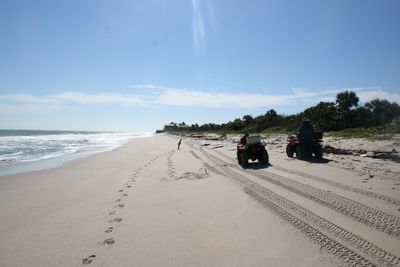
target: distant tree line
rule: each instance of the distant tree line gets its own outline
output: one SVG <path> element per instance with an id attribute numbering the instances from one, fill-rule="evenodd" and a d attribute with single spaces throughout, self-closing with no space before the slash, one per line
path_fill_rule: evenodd
<path id="1" fill-rule="evenodd" d="M 209 123 L 201 125 L 195 124 L 191 125 L 190 128 L 178 128 L 177 130 L 183 129 L 195 132 L 206 131 L 221 131 L 244 132 L 261 132 L 270 129 L 278 129 L 281 131 L 293 131 L 297 130 L 301 121 L 308 119 L 319 131 L 337 131 L 352 128 L 357 128 L 361 127 L 366 128 L 384 125 L 400 119 L 400 106 L 395 102 L 377 98 L 367 103 L 363 106 L 359 106 L 359 99 L 354 91 L 345 91 L 337 94 L 335 102 L 326 102 L 322 101 L 316 105 L 306 109 L 302 112 L 292 115 L 285 115 L 279 114 L 273 109 L 268 110 L 265 114 L 254 117 L 250 115 L 245 115 L 241 118 L 237 118 L 226 123 L 220 124 Z"/>

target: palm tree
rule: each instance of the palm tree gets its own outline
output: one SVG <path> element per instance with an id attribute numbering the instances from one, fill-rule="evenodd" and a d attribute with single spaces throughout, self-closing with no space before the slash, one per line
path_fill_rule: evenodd
<path id="1" fill-rule="evenodd" d="M 359 99 L 354 91 L 345 91 L 337 94 L 336 99 L 336 103 L 339 109 L 339 111 L 341 119 L 341 124 L 343 129 L 350 127 L 351 127 L 352 115 L 351 108 L 354 107 L 358 106 L 358 103 Z"/>
<path id="2" fill-rule="evenodd" d="M 250 115 L 244 115 L 242 119 L 244 120 L 247 125 L 251 123 L 253 121 L 253 117 Z"/>
<path id="3" fill-rule="evenodd" d="M 355 92 L 345 90 L 347 91 L 342 92 L 337 94 L 336 99 L 336 103 L 338 106 L 340 110 L 348 112 L 346 111 L 348 111 L 353 107 L 359 106 L 358 105 L 359 98 L 357 97 Z"/>
<path id="4" fill-rule="evenodd" d="M 266 120 L 270 122 L 277 118 L 278 116 L 277 112 L 273 109 L 271 109 L 267 111 L 265 115 Z"/>

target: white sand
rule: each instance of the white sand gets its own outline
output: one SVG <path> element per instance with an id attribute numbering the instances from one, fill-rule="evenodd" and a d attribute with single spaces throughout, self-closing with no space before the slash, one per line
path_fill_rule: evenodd
<path id="1" fill-rule="evenodd" d="M 279 144 L 269 146 L 271 167 L 246 170 L 235 169 L 235 145 L 232 140 L 218 141 L 184 139 L 181 150 L 177 150 L 177 139 L 166 135 L 158 135 L 150 138 L 136 139 L 118 149 L 72 162 L 60 168 L 16 175 L 0 177 L 0 266 L 82 266 L 84 259 L 94 255 L 84 262 L 90 266 L 342 266 L 346 260 L 324 248 L 317 242 L 313 242 L 307 234 L 291 224 L 283 217 L 246 194 L 243 185 L 228 172 L 230 168 L 240 176 L 253 181 L 302 206 L 313 211 L 372 242 L 394 255 L 400 256 L 400 243 L 398 238 L 379 231 L 320 204 L 256 177 L 252 174 L 281 175 L 293 180 L 326 189 L 326 184 L 277 169 L 273 166 L 295 170 L 369 190 L 395 198 L 399 198 L 399 191 L 391 189 L 395 180 L 382 178 L 381 183 L 370 181 L 365 185 L 356 171 L 338 167 L 338 163 L 314 164 L 286 158 Z M 333 187 L 332 191 L 347 197 L 354 195 L 354 199 L 399 217 L 399 206 Z M 376 264 L 380 264 L 376 257 L 368 256 L 351 244 L 315 226 L 320 231 Z M 215 149 L 204 147 L 205 154 L 200 149 L 205 142 L 222 147 Z M 229 163 L 223 164 L 212 160 L 206 153 Z"/>

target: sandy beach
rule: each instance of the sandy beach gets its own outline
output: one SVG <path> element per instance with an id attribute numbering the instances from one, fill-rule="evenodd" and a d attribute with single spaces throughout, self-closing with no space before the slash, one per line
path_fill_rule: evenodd
<path id="1" fill-rule="evenodd" d="M 0 177 L 0 266 L 257 266 L 400 266 L 400 162 L 374 157 L 376 151 L 398 154 L 399 140 L 368 142 L 364 140 L 327 139 L 325 145 L 352 150 L 349 154 L 326 153 L 324 161 L 312 162 L 288 158 L 285 153 L 286 136 L 265 137 L 271 165 L 261 167 L 255 163 L 243 170 L 237 163 L 235 150 L 238 137 L 225 138 L 197 136 L 183 138 L 181 149 L 177 150 L 178 136 L 161 134 L 155 136 L 136 139 L 117 149 L 71 162 L 59 168 Z"/>

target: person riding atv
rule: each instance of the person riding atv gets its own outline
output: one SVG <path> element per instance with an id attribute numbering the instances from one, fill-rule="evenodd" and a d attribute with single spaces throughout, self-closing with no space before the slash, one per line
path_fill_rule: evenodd
<path id="1" fill-rule="evenodd" d="M 308 120 L 302 121 L 302 123 L 296 138 L 294 135 L 289 137 L 287 146 L 286 151 L 288 157 L 292 157 L 295 152 L 298 159 L 304 159 L 311 158 L 312 154 L 314 154 L 315 158 L 320 159 L 323 157 L 323 149 L 321 144 L 322 140 L 322 132 L 315 132 L 313 127 Z"/>
<path id="2" fill-rule="evenodd" d="M 244 135 L 240 140 L 240 144 L 246 145 L 247 144 L 247 140 L 246 139 L 249 135 L 250 134 L 246 133 Z"/>
<path id="3" fill-rule="evenodd" d="M 315 133 L 314 128 L 308 120 L 304 120 L 306 121 L 303 121 L 300 127 L 299 132 L 297 136 L 298 139 L 302 145 L 302 149 L 305 151 L 312 151 L 314 131 Z"/>

